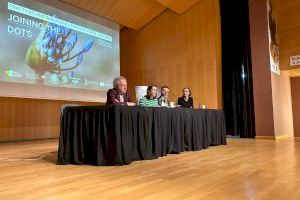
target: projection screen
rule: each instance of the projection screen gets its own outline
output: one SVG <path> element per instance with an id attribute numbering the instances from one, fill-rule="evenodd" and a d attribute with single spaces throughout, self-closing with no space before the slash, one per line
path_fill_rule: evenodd
<path id="1" fill-rule="evenodd" d="M 29 0 L 24 1 L 20 0 L 2 0 L 0 3 L 0 30 L 1 34 L 0 41 L 1 46 L 0 51 L 0 96 L 11 97 L 66 100 L 99 102 L 104 102 L 106 98 L 106 91 L 112 87 L 112 79 L 120 74 L 119 43 L 119 25 L 104 19 L 85 12 L 58 1 L 49 1 L 41 0 L 37 1 Z"/>

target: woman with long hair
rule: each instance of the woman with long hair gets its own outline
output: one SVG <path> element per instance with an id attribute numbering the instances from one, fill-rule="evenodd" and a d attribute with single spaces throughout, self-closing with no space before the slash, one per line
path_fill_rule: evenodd
<path id="1" fill-rule="evenodd" d="M 152 86 L 148 86 L 147 90 L 147 94 L 140 99 L 139 101 L 139 105 L 141 106 L 154 107 L 158 107 L 159 103 L 158 105 L 157 92 L 157 86 L 155 85 L 150 85 Z"/>
<path id="2" fill-rule="evenodd" d="M 191 94 L 192 96 L 190 88 L 185 87 L 184 89 L 183 87 L 183 96 L 178 98 L 177 105 L 180 105 L 181 107 L 188 108 L 193 108 L 193 97 L 192 99 Z"/>

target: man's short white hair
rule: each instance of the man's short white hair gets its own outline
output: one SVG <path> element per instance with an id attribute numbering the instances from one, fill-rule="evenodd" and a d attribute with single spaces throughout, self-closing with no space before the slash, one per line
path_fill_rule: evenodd
<path id="1" fill-rule="evenodd" d="M 120 80 L 124 80 L 127 81 L 125 77 L 121 76 L 114 78 L 113 82 L 113 86 L 116 90 L 118 88 L 118 84 Z"/>

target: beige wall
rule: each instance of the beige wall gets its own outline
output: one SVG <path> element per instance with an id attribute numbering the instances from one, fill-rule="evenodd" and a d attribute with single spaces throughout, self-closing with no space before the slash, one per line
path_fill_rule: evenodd
<path id="1" fill-rule="evenodd" d="M 182 88 L 186 86 L 190 87 L 193 93 L 193 97 L 200 100 L 201 104 L 206 104 L 208 108 L 222 108 L 221 69 L 221 40 L 220 25 L 219 0 L 202 0 L 193 7 L 181 15 L 174 13 L 168 9 L 138 32 L 125 28 L 121 29 L 121 74 L 128 77 L 129 89 L 134 95 L 134 86 L 155 84 L 160 85 L 168 85 L 174 95 L 170 95 L 174 102 L 175 97 L 182 96 Z M 199 103 L 195 99 L 195 106 Z"/>
<path id="2" fill-rule="evenodd" d="M 278 137 L 284 136 L 288 136 L 292 138 L 294 137 L 293 120 L 292 104 L 291 95 L 291 89 L 289 73 L 285 71 L 282 71 L 280 75 L 279 75 L 272 73 L 272 90 L 273 108 L 274 122 L 275 136 Z"/>

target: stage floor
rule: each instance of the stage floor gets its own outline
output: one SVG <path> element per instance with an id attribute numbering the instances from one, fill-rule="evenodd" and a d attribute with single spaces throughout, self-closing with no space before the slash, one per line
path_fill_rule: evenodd
<path id="1" fill-rule="evenodd" d="M 15 200 L 57 199 L 61 200 L 70 199 L 74 200 L 83 199 L 95 200 L 112 199 L 130 200 L 135 199 L 198 199 L 273 199 L 300 199 L 300 192 L 299 188 L 300 182 L 300 141 L 286 140 L 276 141 L 272 140 L 228 139 L 228 145 L 212 147 L 204 150 L 171 155 L 152 160 L 137 161 L 125 166 L 56 165 L 58 140 L 54 139 L 36 141 L 4 143 L 0 143 L 0 199 Z"/>

